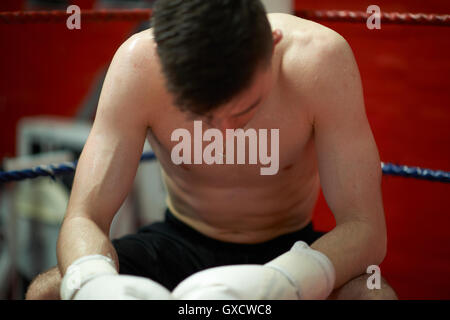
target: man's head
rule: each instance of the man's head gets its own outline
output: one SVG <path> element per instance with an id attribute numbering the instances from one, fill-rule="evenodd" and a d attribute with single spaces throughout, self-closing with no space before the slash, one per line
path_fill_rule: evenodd
<path id="1" fill-rule="evenodd" d="M 259 0 L 158 0 L 155 6 L 152 19 L 153 31 L 157 45 L 157 50 L 167 82 L 168 89 L 174 96 L 177 107 L 198 115 L 209 115 L 214 111 L 241 96 L 241 101 L 252 100 L 248 97 L 242 98 L 243 91 L 253 89 L 255 98 L 258 94 L 256 90 L 263 90 L 264 74 L 269 74 L 274 43 L 272 31 L 263 6 Z"/>

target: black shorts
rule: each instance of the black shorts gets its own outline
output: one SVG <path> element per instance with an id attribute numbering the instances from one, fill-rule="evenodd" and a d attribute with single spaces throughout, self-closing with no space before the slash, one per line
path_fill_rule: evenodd
<path id="1" fill-rule="evenodd" d="M 164 222 L 158 222 L 142 228 L 135 234 L 126 236 L 112 241 L 118 255 L 121 273 L 149 278 L 159 283 L 171 291 L 183 280 L 194 273 L 208 268 L 226 265 L 247 264 L 263 264 L 277 257 L 290 249 L 296 241 L 302 240 L 309 244 L 321 237 L 324 233 L 314 231 L 312 223 L 298 231 L 280 236 L 266 242 L 255 244 L 243 244 L 224 242 L 207 237 L 179 220 L 167 209 Z"/>

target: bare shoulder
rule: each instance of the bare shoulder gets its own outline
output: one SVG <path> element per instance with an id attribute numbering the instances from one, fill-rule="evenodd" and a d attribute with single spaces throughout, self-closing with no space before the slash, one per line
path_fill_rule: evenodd
<path id="1" fill-rule="evenodd" d="M 283 71 L 297 75 L 300 70 L 304 74 L 315 74 L 319 70 L 334 68 L 341 68 L 346 66 L 337 64 L 337 59 L 347 58 L 348 62 L 353 59 L 353 54 L 348 43 L 340 34 L 333 30 L 320 24 L 291 15 L 287 14 L 274 14 L 269 16 L 273 28 L 282 30 L 284 36 L 283 41 Z"/>
<path id="2" fill-rule="evenodd" d="M 129 113 L 131 110 L 144 119 L 147 119 L 151 113 L 151 106 L 156 104 L 159 95 L 158 94 L 164 86 L 158 58 L 156 52 L 156 47 L 153 36 L 152 30 L 149 29 L 133 35 L 124 42 L 117 50 L 109 67 L 107 75 L 103 87 L 101 100 L 110 100 L 114 99 L 117 103 L 104 103 L 110 108 L 115 107 L 120 108 Z"/>
<path id="3" fill-rule="evenodd" d="M 318 112 L 317 105 L 322 101 L 324 105 L 329 105 L 327 99 L 334 96 L 338 93 L 343 93 L 345 88 L 350 88 L 359 95 L 361 90 L 359 72 L 352 50 L 346 40 L 339 34 L 333 30 L 317 23 L 286 14 L 277 14 L 270 17 L 273 28 L 279 28 L 284 33 L 282 52 L 281 72 L 288 85 L 299 94 L 302 101 L 310 101 L 314 106 L 314 112 Z"/>
<path id="4" fill-rule="evenodd" d="M 148 29 L 135 34 L 134 34 L 125 41 L 121 45 L 116 52 L 113 61 L 116 65 L 137 66 L 146 68 L 148 72 L 148 68 L 153 66 L 154 56 L 156 56 L 156 43 L 155 45 L 152 29 Z"/>

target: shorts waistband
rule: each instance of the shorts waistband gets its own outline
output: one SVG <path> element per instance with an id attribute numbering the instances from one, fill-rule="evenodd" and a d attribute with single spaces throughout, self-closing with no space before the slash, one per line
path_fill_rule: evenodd
<path id="1" fill-rule="evenodd" d="M 306 241 L 314 231 L 312 222 L 311 222 L 303 228 L 299 230 L 279 236 L 270 240 L 264 242 L 252 244 L 242 243 L 227 242 L 212 238 L 203 234 L 180 220 L 168 209 L 166 209 L 165 216 L 165 222 L 175 228 L 181 233 L 183 237 L 196 238 L 201 243 L 207 246 L 217 247 L 222 249 L 237 250 L 245 250 L 254 251 L 265 250 L 269 247 L 276 246 L 284 247 L 288 246 L 289 248 L 297 241 L 301 240 Z"/>

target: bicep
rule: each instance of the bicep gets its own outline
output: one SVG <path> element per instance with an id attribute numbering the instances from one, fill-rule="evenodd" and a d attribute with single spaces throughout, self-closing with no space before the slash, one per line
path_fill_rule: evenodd
<path id="1" fill-rule="evenodd" d="M 351 50 L 345 43 L 343 48 L 339 48 L 334 59 L 334 67 L 328 68 L 327 80 L 324 87 L 325 92 L 320 100 L 314 122 L 315 139 L 318 158 L 320 179 L 325 198 L 336 219 L 337 223 L 350 219 L 359 219 L 372 222 L 382 220 L 383 212 L 381 193 L 381 170 L 378 150 L 365 112 L 362 88 L 358 69 Z"/>

